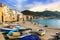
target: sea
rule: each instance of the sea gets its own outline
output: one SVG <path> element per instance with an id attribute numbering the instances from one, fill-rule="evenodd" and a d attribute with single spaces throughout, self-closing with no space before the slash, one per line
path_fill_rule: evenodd
<path id="1" fill-rule="evenodd" d="M 60 19 L 44 19 L 46 20 L 38 19 L 34 19 L 36 20 L 32 20 L 32 21 L 37 23 L 40 24 L 46 25 L 50 27 L 56 28 L 60 28 Z"/>

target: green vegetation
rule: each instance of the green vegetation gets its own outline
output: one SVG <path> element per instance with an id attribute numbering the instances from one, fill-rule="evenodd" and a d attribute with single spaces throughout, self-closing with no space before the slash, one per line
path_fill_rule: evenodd
<path id="1" fill-rule="evenodd" d="M 28 15 L 37 16 L 42 17 L 40 16 L 45 17 L 51 17 L 60 18 L 60 12 L 56 11 L 48 11 L 48 10 L 41 12 L 35 12 L 27 10 L 22 11 L 22 12 L 24 15 Z"/>

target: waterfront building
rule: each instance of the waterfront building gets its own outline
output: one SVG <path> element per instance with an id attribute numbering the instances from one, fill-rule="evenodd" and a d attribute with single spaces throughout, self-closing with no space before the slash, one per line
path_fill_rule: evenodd
<path id="1" fill-rule="evenodd" d="M 20 21 L 21 22 L 33 19 L 33 16 L 28 15 L 24 15 L 24 14 L 19 12 L 19 11 L 11 9 L 6 5 L 3 5 L 1 2 L 0 4 L 0 23 L 7 22 Z"/>
<path id="2" fill-rule="evenodd" d="M 2 17 L 3 13 L 3 8 L 2 10 L 3 6 L 6 6 L 1 3 L 0 4 L 0 23 L 2 23 L 3 19 L 3 15 Z"/>
<path id="3" fill-rule="evenodd" d="M 0 4 L 0 23 L 5 22 L 17 21 L 17 12 L 16 11 L 11 9 L 7 6 L 2 4 L 1 2 Z"/>

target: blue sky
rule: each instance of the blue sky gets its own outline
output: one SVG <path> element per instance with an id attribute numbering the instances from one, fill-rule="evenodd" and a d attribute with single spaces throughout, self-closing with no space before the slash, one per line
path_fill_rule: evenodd
<path id="1" fill-rule="evenodd" d="M 38 11 L 38 10 L 41 11 L 40 8 L 44 10 L 47 8 L 48 10 L 53 10 L 51 9 L 53 7 L 55 10 L 58 10 L 54 8 L 54 6 L 58 7 L 57 6 L 59 7 L 58 5 L 60 5 L 60 0 L 0 0 L 0 2 L 2 2 L 4 4 L 8 5 L 10 8 L 15 9 L 20 11 L 28 9 L 33 11 Z M 57 4 L 55 5 L 55 4 Z M 59 10 L 59 8 L 58 9 Z M 48 7 L 47 6 L 48 6 Z M 51 8 L 50 7 L 51 7 Z M 44 8 L 44 9 L 43 8 Z M 50 9 L 49 8 L 50 8 Z"/>

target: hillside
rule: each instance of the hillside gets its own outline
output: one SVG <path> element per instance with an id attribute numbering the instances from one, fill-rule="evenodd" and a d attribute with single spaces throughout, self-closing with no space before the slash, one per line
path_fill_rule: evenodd
<path id="1" fill-rule="evenodd" d="M 42 17 L 40 16 L 47 17 L 51 17 L 60 18 L 60 12 L 56 11 L 48 11 L 48 10 L 41 12 L 35 12 L 27 10 L 22 11 L 22 12 L 24 15 L 28 15 L 37 16 Z"/>

